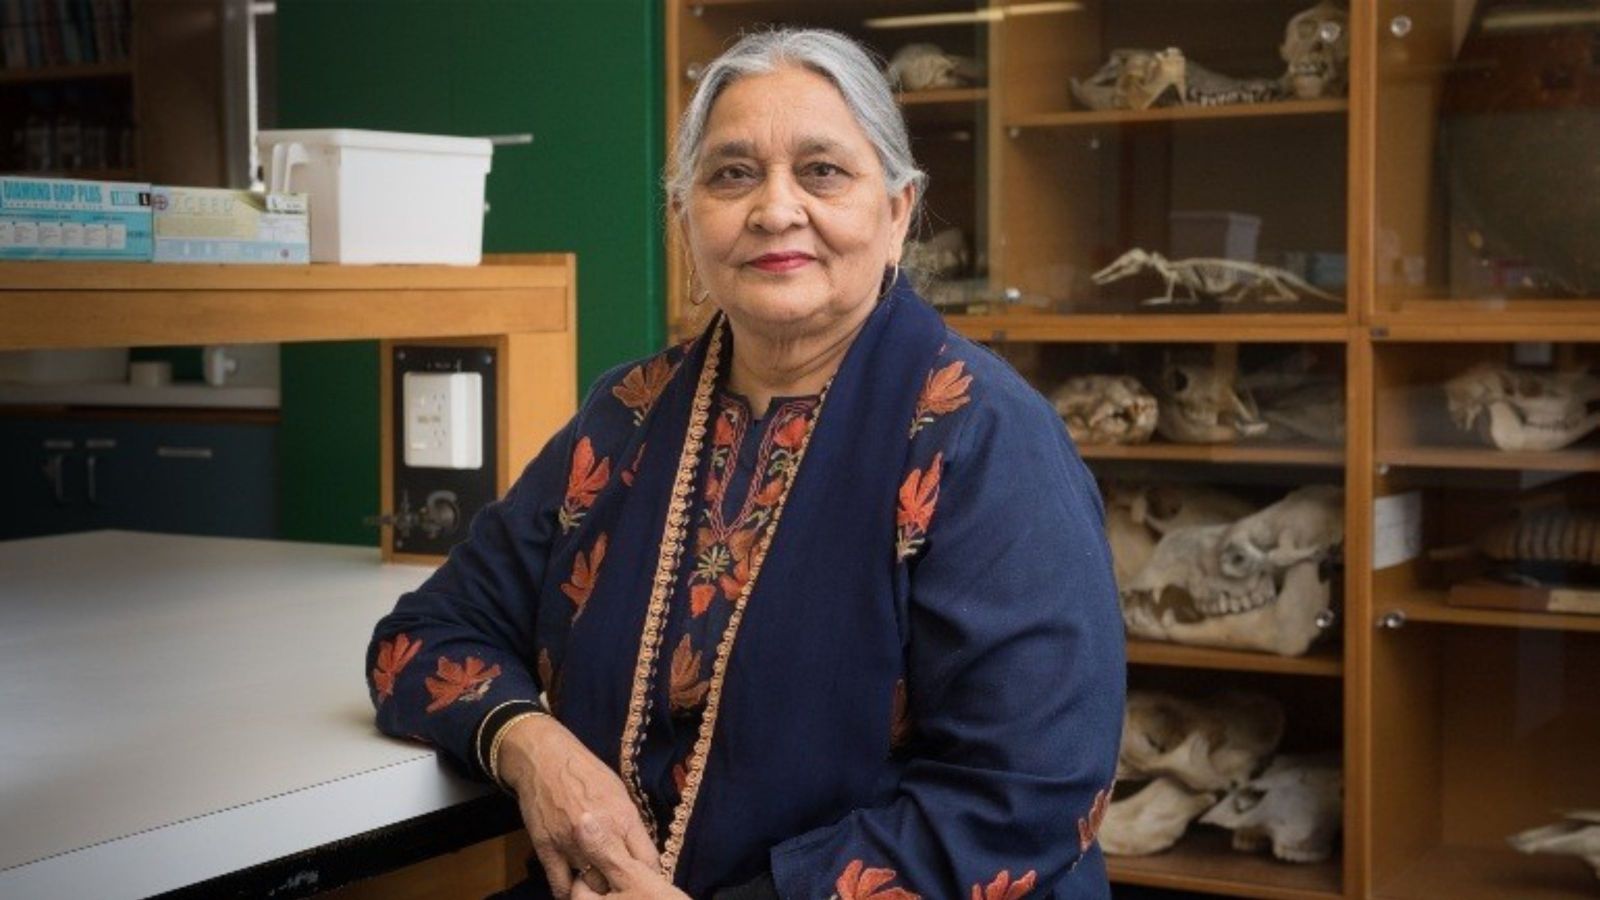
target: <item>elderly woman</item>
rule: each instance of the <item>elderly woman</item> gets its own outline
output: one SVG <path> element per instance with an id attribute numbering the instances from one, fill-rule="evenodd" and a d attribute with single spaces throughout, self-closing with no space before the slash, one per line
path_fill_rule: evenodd
<path id="1" fill-rule="evenodd" d="M 446 564 L 378 624 L 366 662 L 381 729 L 422 739 L 516 794 L 542 869 L 518 896 L 877 898 L 1103 897 L 1109 892 L 1094 833 L 1107 805 L 1119 742 L 1124 686 L 1123 636 L 1096 490 L 1053 410 L 999 358 L 951 332 L 900 275 L 898 263 L 923 182 L 891 91 L 867 54 L 847 38 L 824 31 L 777 31 L 746 37 L 707 68 L 682 122 L 667 184 L 672 213 L 691 254 L 694 296 L 716 310 L 699 339 L 607 374 L 501 501 L 484 510 Z"/>

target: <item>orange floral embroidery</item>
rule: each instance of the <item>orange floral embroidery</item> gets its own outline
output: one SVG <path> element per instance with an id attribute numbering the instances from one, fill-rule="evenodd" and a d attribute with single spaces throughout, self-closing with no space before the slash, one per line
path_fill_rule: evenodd
<path id="1" fill-rule="evenodd" d="M 855 859 L 850 862 L 836 881 L 836 900 L 921 900 L 919 895 L 899 887 L 884 887 L 897 877 L 897 871 L 889 868 L 865 868 L 862 859 Z"/>
<path id="2" fill-rule="evenodd" d="M 903 483 L 899 492 L 897 515 L 897 557 L 903 560 L 914 554 L 923 545 L 937 503 L 942 464 L 942 453 L 936 453 L 927 470 L 913 470 Z"/>
<path id="3" fill-rule="evenodd" d="M 1086 818 L 1080 818 L 1078 822 L 1080 853 L 1086 853 L 1094 842 L 1108 809 L 1112 791 L 1111 787 L 1099 791 L 1095 796 L 1090 813 Z"/>
<path id="4" fill-rule="evenodd" d="M 574 557 L 573 570 L 568 582 L 561 585 L 561 590 L 575 604 L 574 618 L 580 613 L 592 593 L 600 566 L 605 556 L 607 544 L 607 535 L 603 533 L 597 537 L 588 554 L 577 552 Z"/>
<path id="5" fill-rule="evenodd" d="M 541 649 L 538 656 L 537 669 L 540 684 L 547 693 L 551 690 L 554 678 L 553 664 L 548 649 Z"/>
<path id="6" fill-rule="evenodd" d="M 904 679 L 899 679 L 894 686 L 891 717 L 890 742 L 892 748 L 897 748 L 903 745 L 910 736 L 911 728 L 911 720 L 909 715 L 907 689 Z"/>
<path id="7" fill-rule="evenodd" d="M 691 587 L 690 592 L 692 617 L 698 617 L 704 614 L 709 608 L 716 595 L 716 587 L 710 584 L 696 584 Z"/>
<path id="8" fill-rule="evenodd" d="M 575 448 L 565 499 L 557 517 L 564 533 L 577 526 L 610 477 L 611 467 L 609 458 L 602 458 L 597 461 L 589 437 L 582 437 Z"/>
<path id="9" fill-rule="evenodd" d="M 941 369 L 929 373 L 915 411 L 910 433 L 913 437 L 921 428 L 933 423 L 938 416 L 953 412 L 970 402 L 968 391 L 973 376 L 963 374 L 964 362 L 956 361 Z"/>
<path id="10" fill-rule="evenodd" d="M 997 874 L 992 882 L 981 889 L 977 884 L 973 885 L 971 891 L 971 900 L 1017 900 L 1032 891 L 1036 880 L 1036 872 L 1031 870 L 1014 882 L 1012 882 L 1009 870 L 1002 870 Z"/>
<path id="11" fill-rule="evenodd" d="M 624 485 L 629 487 L 633 486 L 635 480 L 644 455 L 646 444 L 642 443 L 641 444 L 633 462 L 619 476 Z"/>
<path id="12" fill-rule="evenodd" d="M 685 633 L 675 649 L 671 660 L 670 704 L 672 711 L 679 712 L 692 709 L 703 701 L 709 689 L 709 683 L 701 677 L 703 654 L 694 650 L 689 635 Z"/>
<path id="13" fill-rule="evenodd" d="M 400 672 L 415 656 L 420 650 L 422 645 L 421 641 L 414 641 L 404 634 L 397 634 L 393 641 L 381 641 L 375 667 L 372 673 L 372 681 L 377 690 L 377 703 L 380 704 L 393 694 L 395 681 Z"/>
<path id="14" fill-rule="evenodd" d="M 425 685 L 433 700 L 426 708 L 426 712 L 433 713 L 455 702 L 467 702 L 479 700 L 486 694 L 494 679 L 500 675 L 502 669 L 498 664 L 485 668 L 484 661 L 468 655 L 462 664 L 458 664 L 441 655 L 437 664 L 437 676 L 428 676 L 425 680 Z"/>
<path id="15" fill-rule="evenodd" d="M 664 355 L 659 355 L 644 364 L 633 367 L 619 384 L 612 388 L 613 395 L 633 411 L 634 424 L 641 424 L 676 370 L 676 366 L 670 364 Z"/>

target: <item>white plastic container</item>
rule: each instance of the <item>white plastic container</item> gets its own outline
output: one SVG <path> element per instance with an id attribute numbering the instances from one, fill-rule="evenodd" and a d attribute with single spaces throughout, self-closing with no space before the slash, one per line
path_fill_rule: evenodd
<path id="1" fill-rule="evenodd" d="M 1260 216 L 1228 211 L 1173 211 L 1169 215 L 1169 257 L 1174 260 L 1197 257 L 1222 258 L 1250 262 L 1257 261 L 1257 246 L 1262 220 Z"/>
<path id="2" fill-rule="evenodd" d="M 0 351 L 0 383 L 16 383 L 38 385 L 105 383 L 126 382 L 130 351 L 125 348 L 110 348 L 61 350 L 32 350 Z"/>
<path id="3" fill-rule="evenodd" d="M 475 265 L 481 262 L 485 183 L 493 148 L 488 138 L 468 138 L 343 129 L 262 131 L 257 138 L 267 175 L 268 191 L 310 195 L 311 261 L 351 264 L 424 263 Z"/>

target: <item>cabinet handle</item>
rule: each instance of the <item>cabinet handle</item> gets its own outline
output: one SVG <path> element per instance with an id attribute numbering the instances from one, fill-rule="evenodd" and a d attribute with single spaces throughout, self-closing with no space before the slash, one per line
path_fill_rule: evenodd
<path id="1" fill-rule="evenodd" d="M 209 460 L 215 456 L 211 447 L 181 447 L 159 446 L 156 451 L 158 458 L 173 459 Z"/>
<path id="2" fill-rule="evenodd" d="M 1381 630 L 1398 630 L 1404 627 L 1407 621 L 1406 615 L 1403 611 L 1397 610 L 1392 610 L 1381 615 L 1376 623 L 1377 628 Z"/>
<path id="3" fill-rule="evenodd" d="M 86 482 L 86 499 L 90 506 L 98 506 L 97 489 L 97 455 L 91 453 L 86 456 L 85 460 Z"/>
<path id="4" fill-rule="evenodd" d="M 63 477 L 64 455 L 58 453 L 50 455 L 42 467 L 43 474 L 51 485 L 53 497 L 57 506 L 67 506 Z"/>
<path id="5" fill-rule="evenodd" d="M 1412 18 L 1406 15 L 1397 15 L 1390 20 L 1389 29 L 1392 35 L 1397 38 L 1404 38 L 1408 36 L 1413 29 L 1414 24 Z"/>

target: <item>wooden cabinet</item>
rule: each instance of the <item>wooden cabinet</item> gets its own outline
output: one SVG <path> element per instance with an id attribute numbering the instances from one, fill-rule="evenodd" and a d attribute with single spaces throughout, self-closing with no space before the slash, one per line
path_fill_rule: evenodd
<path id="1" fill-rule="evenodd" d="M 1595 878 L 1578 858 L 1517 853 L 1508 837 L 1561 818 L 1559 809 L 1600 809 L 1596 773 L 1600 622 L 1582 585 L 1593 569 L 1505 565 L 1484 547 L 1522 533 L 1521 556 L 1576 554 L 1600 540 L 1584 529 L 1595 506 L 1600 443 L 1592 434 L 1559 447 L 1503 449 L 1490 441 L 1487 410 L 1464 431 L 1452 417 L 1446 383 L 1486 363 L 1541 377 L 1600 363 L 1594 215 L 1592 149 L 1596 17 L 1538 5 L 1456 0 L 1362 0 L 1296 34 L 1290 25 L 1314 0 L 1082 0 L 1078 2 L 667 0 L 668 140 L 704 66 L 744 30 L 769 24 L 829 26 L 863 40 L 887 61 L 908 44 L 928 42 L 983 63 L 980 80 L 900 94 L 916 153 L 932 176 L 923 240 L 952 225 L 965 234 L 967 254 L 944 278 L 924 282 L 957 331 L 995 347 L 1047 395 L 1078 374 L 1134 375 L 1153 395 L 1174 394 L 1162 375 L 1179 358 L 1270 394 L 1276 372 L 1312 376 L 1335 411 L 1336 434 L 1190 443 L 1159 431 L 1144 444 L 1079 444 L 1106 491 L 1129 482 L 1222 487 L 1259 505 L 1311 484 L 1343 488 L 1343 550 L 1326 558 L 1330 612 L 1309 652 L 1291 656 L 1134 637 L 1129 644 L 1131 686 L 1196 696 L 1242 688 L 1280 699 L 1288 715 L 1281 752 L 1334 751 L 1343 757 L 1343 837 L 1333 859 L 1301 865 L 1231 849 L 1226 832 L 1197 824 L 1167 853 L 1111 859 L 1111 880 L 1130 894 L 1147 888 L 1257 898 L 1590 897 Z M 1157 74 L 1166 47 L 1182 50 L 1188 103 L 1169 93 L 1146 108 L 1093 108 L 1081 86 L 1117 86 L 1101 69 L 1122 49 L 1141 49 Z M 1281 49 L 1294 41 L 1322 41 L 1348 86 L 1323 90 L 1291 78 Z M 1125 278 L 1094 277 L 1135 248 L 1173 260 L 1217 257 L 1271 268 L 1179 266 L 1175 290 L 1147 257 Z M 1522 577 L 1570 581 L 1563 612 L 1481 605 L 1548 602 L 1549 590 L 1482 590 L 1481 581 Z M 685 296 L 682 248 L 669 256 L 669 319 L 681 335 L 698 321 Z M 1198 302 L 1185 301 L 1187 278 L 1209 279 Z M 1560 389 L 1600 399 L 1586 381 Z M 1291 396 L 1281 406 L 1302 413 L 1313 404 Z"/>

